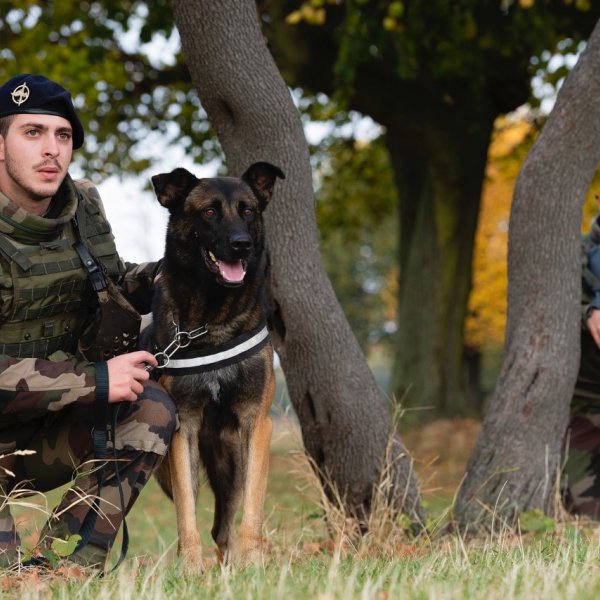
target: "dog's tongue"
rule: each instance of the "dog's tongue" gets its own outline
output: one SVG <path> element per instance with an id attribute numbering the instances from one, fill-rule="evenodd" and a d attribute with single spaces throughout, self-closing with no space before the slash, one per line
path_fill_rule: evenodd
<path id="1" fill-rule="evenodd" d="M 241 260 L 233 262 L 226 262 L 221 260 L 219 263 L 219 267 L 221 274 L 226 281 L 233 282 L 240 282 L 244 280 L 245 272 Z"/>

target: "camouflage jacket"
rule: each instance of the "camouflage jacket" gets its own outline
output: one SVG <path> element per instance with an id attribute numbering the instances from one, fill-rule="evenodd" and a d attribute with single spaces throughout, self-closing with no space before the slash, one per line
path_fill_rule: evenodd
<path id="1" fill-rule="evenodd" d="M 153 282 L 159 263 L 146 263 L 139 265 L 123 262 L 118 256 L 99 194 L 89 181 L 73 182 L 68 176 L 50 205 L 59 204 L 58 214 L 38 217 L 21 209 L 0 193 L 0 239 L 6 247 L 7 240 L 18 247 L 29 248 L 60 242 L 69 247 L 77 238 L 72 224 L 79 202 L 86 202 L 95 216 L 90 226 L 102 232 L 102 245 L 88 244 L 90 229 L 80 231 L 84 243 L 107 267 L 108 275 L 121 286 L 125 296 L 141 314 L 150 312 Z M 17 422 L 37 418 L 56 411 L 73 402 L 92 403 L 95 398 L 95 364 L 77 362 L 74 356 L 77 335 L 74 331 L 73 342 L 53 351 L 49 356 L 28 357 L 22 354 L 20 358 L 0 353 L 0 427 L 8 427 Z M 7 252 L 0 252 L 0 343 L 4 343 L 2 327 L 9 310 L 14 318 L 16 300 L 12 296 L 15 267 L 7 257 Z M 78 303 L 91 319 L 93 310 L 92 294 L 85 270 L 77 264 L 74 268 L 76 288 L 84 299 Z M 26 301 L 24 306 L 19 306 L 19 314 L 28 314 Z M 53 317 L 60 320 L 61 316 L 54 305 Z M 101 257 L 95 250 L 101 246 Z M 64 313 L 71 310 L 66 305 Z"/>

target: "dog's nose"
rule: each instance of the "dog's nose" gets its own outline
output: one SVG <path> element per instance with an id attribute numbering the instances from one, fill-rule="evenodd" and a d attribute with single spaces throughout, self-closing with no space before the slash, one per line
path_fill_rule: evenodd
<path id="1" fill-rule="evenodd" d="M 249 234 L 242 233 L 235 233 L 230 238 L 230 244 L 233 249 L 237 251 L 249 251 L 252 247 L 252 240 Z"/>

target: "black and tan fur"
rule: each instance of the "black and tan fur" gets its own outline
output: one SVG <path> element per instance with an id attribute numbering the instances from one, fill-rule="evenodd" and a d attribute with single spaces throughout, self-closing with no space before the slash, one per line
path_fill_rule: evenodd
<path id="1" fill-rule="evenodd" d="M 244 562 L 260 559 L 264 499 L 266 492 L 270 441 L 272 425 L 268 415 L 274 393 L 273 352 L 270 342 L 256 354 L 238 363 L 205 373 L 186 375 L 162 375 L 160 381 L 172 396 L 178 408 L 180 427 L 157 474 L 158 482 L 175 503 L 178 535 L 178 552 L 185 566 L 194 570 L 202 569 L 202 550 L 195 517 L 200 470 L 203 465 L 215 497 L 215 509 L 212 535 L 223 557 Z M 158 200 L 170 211 L 164 261 L 153 316 L 154 339 L 157 347 L 163 350 L 174 338 L 174 320 L 182 331 L 190 331 L 206 325 L 208 333 L 192 342 L 192 347 L 217 346 L 256 328 L 265 317 L 263 253 L 264 237 L 262 214 L 270 200 L 276 178 L 285 176 L 278 168 L 266 163 L 255 163 L 239 178 L 228 177 L 199 179 L 184 169 L 154 176 L 152 180 Z M 237 537 L 233 535 L 234 516 L 243 498 L 243 513 Z M 228 263 L 236 273 L 233 282 L 221 272 Z M 245 266 L 245 276 L 239 281 L 240 263 Z"/>

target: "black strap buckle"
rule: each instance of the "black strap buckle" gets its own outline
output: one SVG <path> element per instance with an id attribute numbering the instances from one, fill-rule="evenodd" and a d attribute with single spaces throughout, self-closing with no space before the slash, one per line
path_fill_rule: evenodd
<path id="1" fill-rule="evenodd" d="M 106 289 L 107 285 L 104 273 L 101 267 L 81 241 L 77 241 L 73 246 L 82 261 L 84 267 L 87 271 L 89 279 L 95 292 L 99 292 Z"/>

